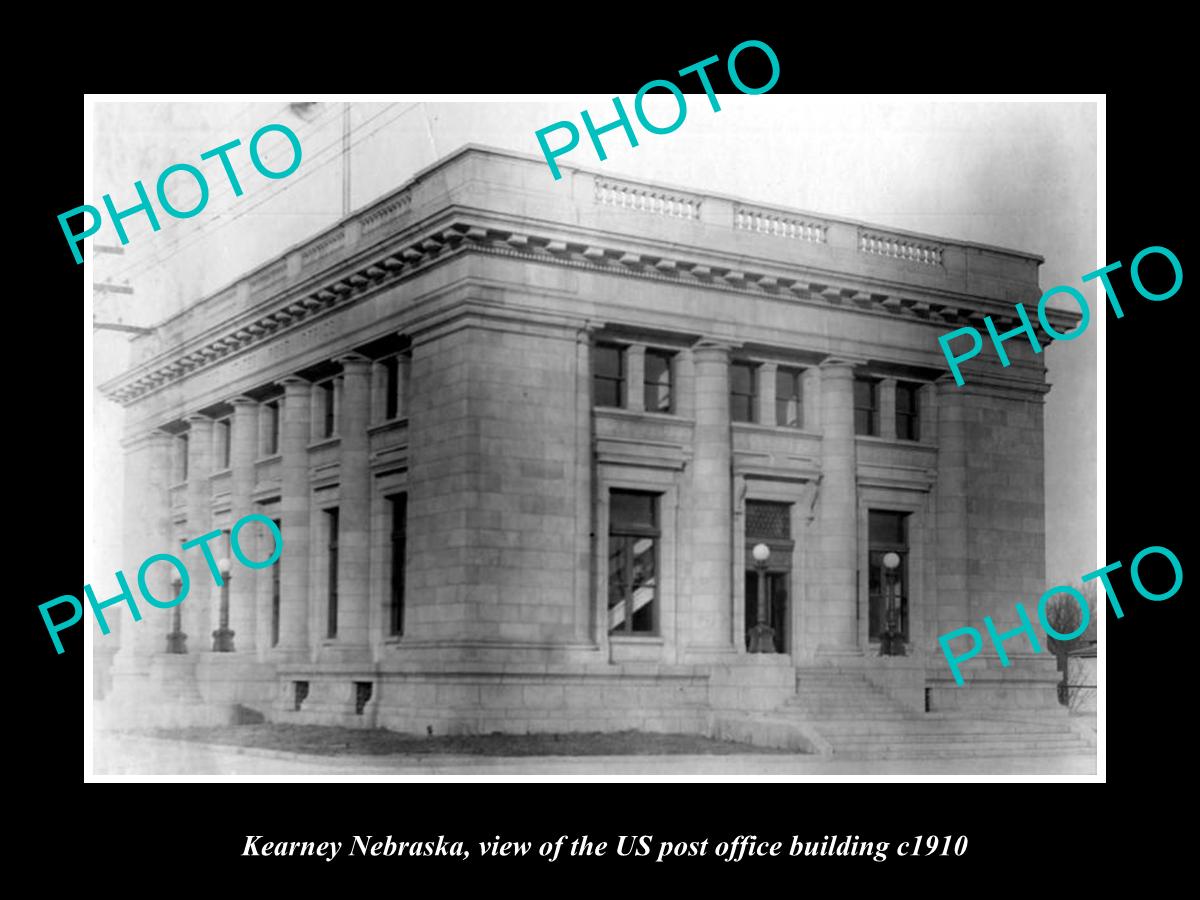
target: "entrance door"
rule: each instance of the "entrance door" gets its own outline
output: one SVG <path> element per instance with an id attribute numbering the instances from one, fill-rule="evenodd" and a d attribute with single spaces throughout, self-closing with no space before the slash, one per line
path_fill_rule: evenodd
<path id="1" fill-rule="evenodd" d="M 768 571 L 764 578 L 768 601 L 766 605 L 767 622 L 774 630 L 774 653 L 788 653 L 788 629 L 789 621 L 787 592 L 788 572 L 783 571 L 775 572 Z M 745 611 L 746 645 L 748 650 L 750 630 L 758 623 L 758 589 L 759 579 L 757 570 L 749 569 L 745 573 Z"/>

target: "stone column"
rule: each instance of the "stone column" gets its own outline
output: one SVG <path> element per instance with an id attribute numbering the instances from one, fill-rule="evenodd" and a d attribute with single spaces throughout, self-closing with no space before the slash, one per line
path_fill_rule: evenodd
<path id="1" fill-rule="evenodd" d="M 170 436 L 161 432 L 150 432 L 124 442 L 125 456 L 122 569 L 144 619 L 135 623 L 126 604 L 114 605 L 103 610 L 111 632 L 104 637 L 95 623 L 96 648 L 120 643 L 115 660 L 119 672 L 145 671 L 150 653 L 163 652 L 172 611 L 153 607 L 142 598 L 137 581 L 138 570 L 144 558 L 160 552 L 180 556 L 180 548 L 172 543 L 169 526 Z M 170 583 L 171 565 L 158 562 L 147 571 L 147 585 L 156 599 L 166 602 L 177 595 Z M 91 582 L 98 600 L 103 601 L 117 594 L 120 588 L 111 572 Z"/>
<path id="2" fill-rule="evenodd" d="M 190 428 L 188 447 L 187 517 L 187 540 L 193 540 L 211 531 L 212 511 L 213 420 L 203 415 L 193 415 L 186 418 Z M 210 650 L 220 588 L 216 587 L 201 548 L 197 546 L 182 552 L 191 577 L 191 588 L 187 599 L 181 606 L 184 632 L 188 635 L 187 646 L 188 653 L 200 653 Z M 209 544 L 218 559 L 222 550 L 220 541 Z"/>
<path id="3" fill-rule="evenodd" d="M 732 511 L 729 361 L 731 347 L 718 342 L 703 339 L 693 347 L 695 430 L 692 470 L 692 542 L 694 549 L 690 614 L 691 651 L 733 651 L 731 574 L 732 556 Z"/>
<path id="4" fill-rule="evenodd" d="M 935 488 L 937 552 L 936 567 L 937 594 L 940 605 L 932 625 L 935 636 L 980 620 L 972 608 L 968 584 L 967 451 L 966 395 L 950 376 L 941 376 L 935 384 L 937 395 L 938 478 Z"/>
<path id="5" fill-rule="evenodd" d="M 280 657 L 293 660 L 309 658 L 309 630 L 310 486 L 308 452 L 310 433 L 311 383 L 299 377 L 289 377 L 282 380 L 285 391 L 283 401 L 281 431 L 281 517 L 284 548 L 278 564 L 281 568 L 280 640 L 276 649 Z"/>
<path id="6" fill-rule="evenodd" d="M 852 653 L 858 649 L 857 624 L 858 617 L 857 576 L 857 517 L 856 454 L 854 425 L 853 362 L 832 357 L 821 364 L 822 476 L 819 499 L 817 601 L 815 637 L 820 650 L 836 653 Z"/>
<path id="7" fill-rule="evenodd" d="M 883 439 L 895 440 L 897 435 L 896 428 L 896 378 L 884 378 L 877 384 L 880 421 L 878 435 Z"/>
<path id="8" fill-rule="evenodd" d="M 339 427 L 340 443 L 340 482 L 338 552 L 338 622 L 336 655 L 340 658 L 356 658 L 366 655 L 369 645 L 369 581 L 370 485 L 367 432 L 369 409 L 370 361 L 364 356 L 352 354 L 339 358 L 343 368 Z"/>
<path id="9" fill-rule="evenodd" d="M 255 463 L 259 410 L 257 401 L 247 397 L 237 397 L 232 402 L 233 408 L 230 458 L 231 476 L 231 507 L 230 528 L 246 515 L 254 511 L 252 497 L 255 480 Z M 234 633 L 234 646 L 239 652 L 254 652 L 257 623 L 255 606 L 256 586 L 258 579 L 269 577 L 270 570 L 253 570 L 238 563 L 230 548 L 229 558 L 233 566 L 229 584 L 230 628 Z M 251 525 L 238 534 L 243 540 L 260 529 L 260 525 Z"/>
<path id="10" fill-rule="evenodd" d="M 645 349 L 643 345 L 634 344 L 628 347 L 625 352 L 626 384 L 625 408 L 631 411 L 644 411 L 644 391 Z"/>
<path id="11" fill-rule="evenodd" d="M 774 363 L 764 363 L 758 367 L 757 375 L 758 383 L 758 407 L 756 419 L 758 424 L 770 426 L 776 425 L 776 377 L 778 366 Z"/>

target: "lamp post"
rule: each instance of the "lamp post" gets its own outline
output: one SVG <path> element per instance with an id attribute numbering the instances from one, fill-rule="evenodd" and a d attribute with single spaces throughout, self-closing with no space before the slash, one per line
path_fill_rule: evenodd
<path id="1" fill-rule="evenodd" d="M 220 602 L 220 609 L 219 628 L 213 632 L 213 651 L 218 652 L 234 652 L 234 633 L 229 627 L 229 592 L 232 568 L 232 564 L 228 558 L 223 558 L 218 561 L 218 570 L 222 579 Z"/>
<path id="2" fill-rule="evenodd" d="M 172 609 L 171 630 L 167 636 L 166 652 L 173 654 L 187 654 L 186 644 L 187 636 L 182 629 L 182 623 L 181 604 L 177 603 Z M 182 585 L 182 579 L 177 570 L 171 573 L 171 582 L 177 598 Z"/>
<path id="3" fill-rule="evenodd" d="M 897 591 L 897 571 L 901 562 L 900 556 L 894 552 L 887 552 L 883 557 L 885 585 L 887 600 L 885 629 L 881 637 L 880 655 L 905 655 L 905 648 L 902 634 L 899 628 L 899 609 L 896 595 Z"/>
<path id="4" fill-rule="evenodd" d="M 757 573 L 757 584 L 756 623 L 750 632 L 749 653 L 774 653 L 774 630 L 769 623 L 769 607 L 766 596 L 766 569 L 770 556 L 770 548 L 764 543 L 758 543 L 751 549 Z"/>

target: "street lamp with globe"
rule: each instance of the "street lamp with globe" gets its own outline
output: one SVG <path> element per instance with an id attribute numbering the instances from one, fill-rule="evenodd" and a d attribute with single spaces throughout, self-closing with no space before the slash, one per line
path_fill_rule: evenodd
<path id="1" fill-rule="evenodd" d="M 229 627 L 229 592 L 232 573 L 232 562 L 227 558 L 223 558 L 218 561 L 217 565 L 222 581 L 220 604 L 220 611 L 219 628 L 213 632 L 213 651 L 218 652 L 234 652 L 234 633 Z"/>
<path id="2" fill-rule="evenodd" d="M 898 578 L 898 570 L 902 560 L 898 553 L 890 551 L 884 554 L 882 561 L 884 572 L 886 599 L 886 611 L 885 628 L 881 636 L 880 655 L 906 655 L 903 636 L 899 626 L 899 605 L 897 596 Z"/>
<path id="3" fill-rule="evenodd" d="M 757 573 L 757 583 L 756 624 L 750 631 L 749 652 L 756 653 L 774 653 L 774 631 L 769 622 L 769 608 L 766 595 L 766 569 L 771 553 L 770 546 L 760 542 L 753 547 L 751 552 Z"/>

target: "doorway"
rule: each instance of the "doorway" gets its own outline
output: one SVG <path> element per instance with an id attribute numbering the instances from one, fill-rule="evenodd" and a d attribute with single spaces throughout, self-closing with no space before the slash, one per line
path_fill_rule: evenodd
<path id="1" fill-rule="evenodd" d="M 787 653 L 789 645 L 788 571 L 767 571 L 763 578 L 767 601 L 765 608 L 767 614 L 766 623 L 774 630 L 773 639 L 774 653 Z M 750 648 L 750 632 L 758 623 L 758 598 L 759 576 L 755 569 L 746 569 L 745 574 L 745 634 L 746 648 Z"/>

